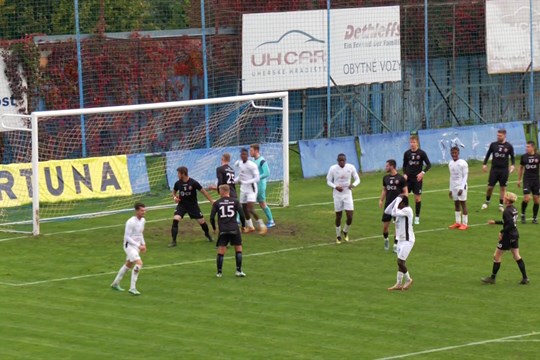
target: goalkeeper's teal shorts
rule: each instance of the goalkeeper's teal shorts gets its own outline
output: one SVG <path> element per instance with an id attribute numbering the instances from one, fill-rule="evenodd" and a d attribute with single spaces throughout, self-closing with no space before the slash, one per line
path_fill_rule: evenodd
<path id="1" fill-rule="evenodd" d="M 262 181 L 258 183 L 258 185 L 257 202 L 265 202 L 266 200 L 266 191 L 267 185 L 265 181 L 263 183 Z"/>

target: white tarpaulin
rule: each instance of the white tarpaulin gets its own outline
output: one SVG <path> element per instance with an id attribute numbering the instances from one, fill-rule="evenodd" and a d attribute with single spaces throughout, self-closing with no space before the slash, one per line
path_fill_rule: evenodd
<path id="1" fill-rule="evenodd" d="M 534 62 L 533 60 L 534 71 L 540 71 L 540 0 L 533 0 L 533 19 L 531 25 L 530 18 L 531 13 L 530 0 L 486 0 L 486 41 L 488 74 L 519 72 L 526 72 L 531 62 L 531 27 L 532 29 Z"/>
<path id="2" fill-rule="evenodd" d="M 242 89 L 244 93 L 323 87 L 327 85 L 328 46 L 327 29 L 327 10 L 276 13 L 243 14 L 242 57 Z M 401 80 L 400 53 L 400 29 L 399 6 L 331 10 L 330 53 L 331 75 L 338 85 L 362 84 L 377 83 Z"/>

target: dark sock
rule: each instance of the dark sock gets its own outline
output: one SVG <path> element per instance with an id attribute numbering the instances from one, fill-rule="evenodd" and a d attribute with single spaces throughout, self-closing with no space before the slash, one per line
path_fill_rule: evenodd
<path id="1" fill-rule="evenodd" d="M 494 262 L 493 265 L 491 278 L 494 279 L 495 279 L 498 271 L 499 271 L 501 264 L 500 262 Z"/>
<path id="2" fill-rule="evenodd" d="M 398 242 L 396 237 L 394 237 L 394 243 L 396 246 Z"/>
<path id="3" fill-rule="evenodd" d="M 388 239 L 388 237 L 389 233 L 387 232 L 383 232 L 383 235 L 384 239 Z"/>
<path id="4" fill-rule="evenodd" d="M 217 254 L 216 262 L 217 264 L 217 272 L 220 273 L 222 272 L 223 261 L 224 259 L 224 255 L 221 254 Z"/>
<path id="5" fill-rule="evenodd" d="M 535 218 L 536 220 L 539 210 L 540 204 L 534 204 L 533 207 L 533 218 Z"/>
<path id="6" fill-rule="evenodd" d="M 420 217 L 421 207 L 421 202 L 417 202 L 415 206 L 415 211 L 416 217 Z"/>
<path id="7" fill-rule="evenodd" d="M 522 274 L 522 276 L 525 280 L 527 277 L 527 276 L 525 268 L 525 264 L 523 260 L 524 259 L 521 259 L 517 261 L 518 266 Z"/>
<path id="8" fill-rule="evenodd" d="M 236 262 L 236 270 L 240 272 L 241 272 L 242 266 L 242 252 L 236 252 L 235 256 Z"/>
<path id="9" fill-rule="evenodd" d="M 524 201 L 522 201 L 521 206 L 521 214 L 524 215 L 526 211 L 528 203 Z"/>
<path id="10" fill-rule="evenodd" d="M 504 205 L 504 200 L 503 199 L 499 199 L 499 205 L 502 206 Z"/>
<path id="11" fill-rule="evenodd" d="M 177 220 L 173 220 L 172 228 L 171 229 L 172 241 L 175 242 L 176 242 L 178 231 L 178 227 L 179 221 Z"/>
<path id="12" fill-rule="evenodd" d="M 209 228 L 206 222 L 202 224 L 200 224 L 200 225 L 202 229 L 203 230 L 205 235 L 208 236 L 209 234 Z"/>
<path id="13" fill-rule="evenodd" d="M 489 203 L 491 198 L 491 196 L 487 196 L 486 194 L 486 203 Z"/>

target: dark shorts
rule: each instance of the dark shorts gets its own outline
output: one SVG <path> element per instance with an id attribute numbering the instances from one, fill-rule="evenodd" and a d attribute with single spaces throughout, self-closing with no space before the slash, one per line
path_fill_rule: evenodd
<path id="1" fill-rule="evenodd" d="M 383 213 L 382 218 L 382 222 L 388 222 L 392 221 L 392 216 L 385 213 Z M 386 204 L 385 209 L 387 206 Z"/>
<path id="2" fill-rule="evenodd" d="M 519 247 L 519 237 L 507 237 L 503 236 L 502 240 L 500 240 L 497 246 L 498 249 L 503 250 L 518 249 Z"/>
<path id="3" fill-rule="evenodd" d="M 229 244 L 233 246 L 238 246 L 242 245 L 242 242 L 241 235 L 238 231 L 237 233 L 223 233 L 219 235 L 217 242 L 217 246 L 222 246 L 224 247 L 229 245 Z"/>
<path id="4" fill-rule="evenodd" d="M 191 219 L 199 219 L 203 218 L 203 215 L 198 205 L 187 207 L 179 203 L 176 208 L 174 214 L 174 215 L 178 215 L 182 218 L 184 218 L 185 214 L 188 214 Z"/>
<path id="5" fill-rule="evenodd" d="M 532 180 L 524 179 L 523 182 L 523 194 L 525 194 L 540 195 L 540 181 L 536 179 Z"/>
<path id="6" fill-rule="evenodd" d="M 408 176 L 407 182 L 407 186 L 409 193 L 412 193 L 416 195 L 421 195 L 422 191 L 423 183 L 423 181 L 418 182 L 420 181 L 417 180 L 415 175 L 410 175 L 412 176 Z"/>
<path id="7" fill-rule="evenodd" d="M 488 186 L 492 186 L 491 187 L 495 186 L 498 181 L 501 187 L 506 187 L 509 175 L 509 169 L 507 168 L 494 168 L 492 167 L 490 171 L 488 183 Z"/>

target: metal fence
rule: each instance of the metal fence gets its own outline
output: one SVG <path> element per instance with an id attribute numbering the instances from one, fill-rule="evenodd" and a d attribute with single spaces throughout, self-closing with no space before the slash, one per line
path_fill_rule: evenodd
<path id="1" fill-rule="evenodd" d="M 401 57 L 401 81 L 350 85 L 333 84 L 332 70 L 327 72 L 327 86 L 290 91 L 290 127 L 291 140 L 403 131 L 519 120 L 537 122 L 540 118 L 540 81 L 537 63 L 540 39 L 535 38 L 540 22 L 540 0 L 526 0 L 526 5 L 516 8 L 519 16 L 528 15 L 528 22 L 514 24 L 529 35 L 528 44 L 516 50 L 531 60 L 521 70 L 505 73 L 488 73 L 487 32 L 487 10 L 490 1 L 381 0 L 359 1 L 270 0 L 265 2 L 234 0 L 168 1 L 136 2 L 125 0 L 59 0 L 54 8 L 48 0 L 6 0 L 0 3 L 0 40 L 7 82 L 15 101 L 27 100 L 24 111 L 117 105 L 237 95 L 243 92 L 242 63 L 242 35 L 242 18 L 244 14 L 310 10 L 326 11 L 329 17 L 332 10 L 399 5 Z M 501 41 L 512 44 L 515 40 L 510 34 Z M 24 74 L 25 84 L 17 80 L 16 72 Z M 333 56 L 328 52 L 328 69 Z M 215 110 L 209 107 L 206 118 Z M 324 39 L 330 44 L 332 37 Z"/>

